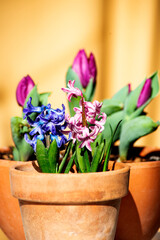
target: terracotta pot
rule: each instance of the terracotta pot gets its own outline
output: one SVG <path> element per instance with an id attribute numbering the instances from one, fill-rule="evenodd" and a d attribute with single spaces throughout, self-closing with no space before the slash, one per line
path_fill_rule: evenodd
<path id="1" fill-rule="evenodd" d="M 10 173 L 12 195 L 19 199 L 19 201 L 23 222 L 25 234 L 27 240 L 45 240 L 63 240 L 61 239 L 70 240 L 83 240 L 81 239 L 90 240 L 113 240 L 115 235 L 117 221 L 120 203 L 120 199 L 128 193 L 129 166 L 120 163 L 116 164 L 116 170 L 114 171 L 94 173 L 64 174 L 47 174 L 37 172 L 32 166 L 33 163 L 27 163 L 24 165 L 19 165 L 12 167 Z"/>
<path id="2" fill-rule="evenodd" d="M 121 204 L 119 217 L 116 234 L 116 240 L 150 240 L 155 234 L 160 226 L 160 161 L 154 161 L 150 162 L 127 163 L 130 167 L 130 171 L 129 194 L 123 198 Z M 152 156 L 151 151 L 154 148 L 141 148 L 140 151 L 141 151 L 140 155 L 142 156 L 148 155 Z M 155 148 L 154 151 L 157 157 L 160 156 L 160 149 Z"/>
<path id="3" fill-rule="evenodd" d="M 22 223 L 22 221 L 19 206 L 18 201 L 11 195 L 9 177 L 9 170 L 11 166 L 15 165 L 15 161 L 0 159 L 0 227 L 6 235 L 10 240 L 21 240 L 25 239 Z M 10 148 L 2 148 L 1 147 L 0 152 L 8 152 Z"/>

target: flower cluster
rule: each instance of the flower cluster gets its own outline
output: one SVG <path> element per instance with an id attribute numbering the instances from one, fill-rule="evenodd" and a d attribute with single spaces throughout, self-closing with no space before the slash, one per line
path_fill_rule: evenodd
<path id="1" fill-rule="evenodd" d="M 92 151 L 90 143 L 94 141 L 97 137 L 98 133 L 102 132 L 104 128 L 104 125 L 106 121 L 106 114 L 104 113 L 100 113 L 101 107 L 102 107 L 102 103 L 97 102 L 99 101 L 94 101 L 93 103 L 85 101 L 84 100 L 82 92 L 77 88 L 74 88 L 74 85 L 75 81 L 69 81 L 68 84 L 68 88 L 63 88 L 61 89 L 69 95 L 67 97 L 69 101 L 71 101 L 71 97 L 74 97 L 81 96 L 82 98 L 80 102 L 80 108 L 76 107 L 74 108 L 75 114 L 74 116 L 70 118 L 67 114 L 66 119 L 68 123 L 68 126 L 71 130 L 72 134 L 72 138 L 74 142 L 77 140 L 81 142 L 80 147 L 81 148 L 85 146 L 89 151 Z"/>
<path id="2" fill-rule="evenodd" d="M 49 103 L 47 106 L 42 105 L 42 106 L 35 107 L 31 104 L 32 98 L 29 98 L 29 100 L 27 103 L 27 108 L 24 108 L 23 111 L 25 115 L 24 114 L 24 119 L 27 118 L 27 120 L 30 125 L 33 129 L 31 130 L 29 134 L 32 138 L 31 140 L 29 139 L 27 134 L 25 134 L 25 139 L 33 148 L 36 153 L 36 148 L 37 138 L 45 143 L 46 137 L 48 134 L 50 137 L 51 142 L 55 139 L 59 148 L 69 140 L 68 138 L 64 135 L 69 133 L 65 130 L 67 126 L 67 122 L 65 120 L 65 107 L 66 106 L 62 105 L 62 110 L 58 108 L 54 110 Z M 38 114 L 37 115 L 34 121 L 30 116 L 30 115 L 34 113 Z"/>

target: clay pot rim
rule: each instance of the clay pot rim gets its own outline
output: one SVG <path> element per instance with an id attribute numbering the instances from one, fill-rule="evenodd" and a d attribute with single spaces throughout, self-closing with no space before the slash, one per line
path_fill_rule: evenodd
<path id="1" fill-rule="evenodd" d="M 121 167 L 117 169 L 115 169 L 112 171 L 98 172 L 80 173 L 67 174 L 63 173 L 55 173 L 57 174 L 51 173 L 45 173 L 39 172 L 35 170 L 34 172 L 33 169 L 30 171 L 28 171 L 32 162 L 36 163 L 37 166 L 37 161 L 32 161 L 28 162 L 18 162 L 11 166 L 10 171 L 10 172 L 21 175 L 22 173 L 22 171 L 25 176 L 35 175 L 33 176 L 38 176 L 42 174 L 44 175 L 42 176 L 50 177 L 54 175 L 54 177 L 58 176 L 57 178 L 61 177 L 66 178 L 78 178 L 83 176 L 84 177 L 90 175 L 90 174 L 95 175 L 99 175 L 100 173 L 104 175 L 108 174 L 110 175 L 114 175 L 118 173 L 124 173 L 131 168 L 127 165 L 125 163 L 117 162 L 116 161 L 116 166 Z M 110 162 L 109 163 L 112 167 L 113 163 Z M 28 170 L 26 170 L 27 168 L 28 166 Z"/>
<path id="2" fill-rule="evenodd" d="M 147 161 L 149 162 L 146 161 L 144 162 L 138 162 L 124 163 L 124 164 L 128 165 L 131 169 L 142 168 L 155 168 L 160 167 L 160 161 Z"/>
<path id="3" fill-rule="evenodd" d="M 76 174 L 78 173 L 68 174 L 64 174 L 40 173 L 35 170 L 32 165 L 32 162 L 28 163 L 25 163 L 21 165 L 15 165 L 10 168 L 10 172 L 11 188 L 12 195 L 19 199 L 28 201 L 39 202 L 46 202 L 50 203 L 59 204 L 70 202 L 78 204 L 79 203 L 103 202 L 111 200 L 120 198 L 126 195 L 128 192 L 129 166 L 122 163 L 116 163 L 116 168 L 120 167 L 121 169 L 109 172 L 86 173 Z M 25 167 L 27 172 L 18 169 L 25 169 Z M 110 163 L 111 166 L 114 163 Z"/>

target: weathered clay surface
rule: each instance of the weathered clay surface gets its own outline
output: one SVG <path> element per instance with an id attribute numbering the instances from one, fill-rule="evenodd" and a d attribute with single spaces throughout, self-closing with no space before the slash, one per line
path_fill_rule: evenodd
<path id="1" fill-rule="evenodd" d="M 5 160 L 0 159 L 0 227 L 10 240 L 24 240 L 25 238 L 23 229 L 21 216 L 19 207 L 18 200 L 14 198 L 11 194 L 9 176 L 9 168 L 17 163 L 15 161 Z M 3 148 L 5 149 L 0 149 L 0 150 L 7 151 L 7 148 Z"/>
<path id="2" fill-rule="evenodd" d="M 66 240 L 114 240 L 115 233 L 121 197 L 125 196 L 128 191 L 129 167 L 120 163 L 116 164 L 116 170 L 108 172 L 100 173 L 70 174 L 49 174 L 39 173 L 34 170 L 31 163 L 26 163 L 25 165 L 16 167 L 11 169 L 11 184 L 12 194 L 19 199 L 26 239 L 29 240 L 52 240 L 50 239 L 59 240 L 63 239 Z"/>
<path id="3" fill-rule="evenodd" d="M 149 162 L 129 163 L 130 168 L 130 172 L 129 193 L 126 197 L 123 198 L 121 204 L 119 217 L 116 234 L 116 240 L 150 240 L 154 236 L 158 229 L 160 225 L 160 161 L 153 161 Z M 151 154 L 152 148 L 143 148 L 143 156 L 147 154 Z M 157 148 L 153 150 L 158 154 L 158 150 Z M 160 157 L 160 149 L 159 151 L 159 155 Z"/>

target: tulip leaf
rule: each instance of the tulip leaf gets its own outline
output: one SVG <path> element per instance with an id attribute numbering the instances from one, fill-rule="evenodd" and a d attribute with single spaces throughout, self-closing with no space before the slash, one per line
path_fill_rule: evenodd
<path id="1" fill-rule="evenodd" d="M 12 137 L 16 147 L 14 150 L 13 155 L 14 153 L 14 160 L 19 161 L 26 161 L 32 156 L 33 152 L 33 150 L 31 146 L 25 141 L 24 137 L 24 133 L 28 133 L 29 131 L 29 130 L 26 125 L 26 121 L 19 117 L 12 117 L 11 120 L 11 127 Z M 28 136 L 30 139 L 29 135 Z"/>
<path id="2" fill-rule="evenodd" d="M 129 121 L 125 122 L 121 128 L 120 141 L 119 149 L 120 155 L 121 160 L 125 160 L 127 157 L 128 150 L 131 145 L 138 139 L 141 137 L 146 135 L 156 130 L 159 125 L 159 123 L 154 122 L 150 117 L 146 116 L 139 116 Z"/>
<path id="3" fill-rule="evenodd" d="M 152 76 L 148 77 L 152 80 L 151 85 L 152 90 L 151 92 L 151 96 L 149 98 L 141 107 L 137 108 L 137 102 L 140 95 L 142 89 L 146 80 L 146 79 L 133 91 L 129 94 L 126 100 L 125 105 L 125 111 L 126 115 L 130 116 L 130 118 L 133 118 L 141 114 L 146 106 L 147 106 L 152 99 L 157 95 L 159 91 L 158 74 L 156 71 Z"/>
<path id="4" fill-rule="evenodd" d="M 39 104 L 40 106 L 45 105 L 45 107 L 48 103 L 48 98 L 51 94 L 51 92 L 45 92 L 47 93 L 43 93 L 39 94 Z"/>
<path id="5" fill-rule="evenodd" d="M 103 104 L 101 108 L 101 112 L 103 112 L 107 114 L 107 116 L 108 116 L 123 109 L 123 103 L 122 103 L 119 101 L 115 99 L 105 99 L 103 102 Z"/>
<path id="6" fill-rule="evenodd" d="M 129 86 L 128 85 L 124 87 L 119 90 L 111 99 L 112 101 L 116 101 L 122 104 L 124 104 L 125 101 L 127 96 L 128 96 L 129 92 Z"/>
<path id="7" fill-rule="evenodd" d="M 82 92 L 83 90 L 83 89 L 79 78 L 77 74 L 73 71 L 71 67 L 69 67 L 69 68 L 66 75 L 66 87 L 68 84 L 69 80 L 73 81 L 74 79 L 75 81 L 74 87 L 76 87 L 80 89 Z M 81 98 L 82 97 L 73 98 L 72 96 L 71 102 L 68 101 L 70 113 L 71 116 L 74 116 L 75 114 L 74 110 L 72 109 L 75 107 L 79 107 L 79 102 Z"/>
<path id="8" fill-rule="evenodd" d="M 75 87 L 76 87 L 80 89 L 82 91 L 83 90 L 79 77 L 76 72 L 73 71 L 71 66 L 70 68 L 69 66 L 69 68 L 66 75 L 66 87 L 70 79 L 71 81 L 75 80 L 74 88 Z"/>
<path id="9" fill-rule="evenodd" d="M 117 112 L 112 114 L 108 117 L 104 126 L 104 131 L 102 132 L 103 136 L 103 138 L 104 138 L 106 142 L 106 147 L 104 148 L 107 148 L 109 143 L 112 136 L 112 132 L 114 132 L 118 124 L 121 120 L 123 120 L 124 115 L 124 111 L 119 111 Z M 113 142 L 114 142 L 119 139 L 120 135 L 120 134 L 122 123 L 121 123 L 114 135 Z M 111 132 L 111 129 L 112 128 L 112 129 L 113 130 Z M 112 127 L 110 128 L 110 125 Z"/>
<path id="10" fill-rule="evenodd" d="M 43 173 L 52 173 L 48 157 L 48 149 L 46 148 L 45 147 L 42 141 L 38 139 L 37 141 L 36 150 L 36 156 L 38 163 L 38 164 L 40 168 Z"/>
<path id="11" fill-rule="evenodd" d="M 95 84 L 93 82 L 93 78 L 91 78 L 88 85 L 87 85 L 84 95 L 85 100 L 88 101 L 92 101 L 94 95 L 95 89 Z"/>

